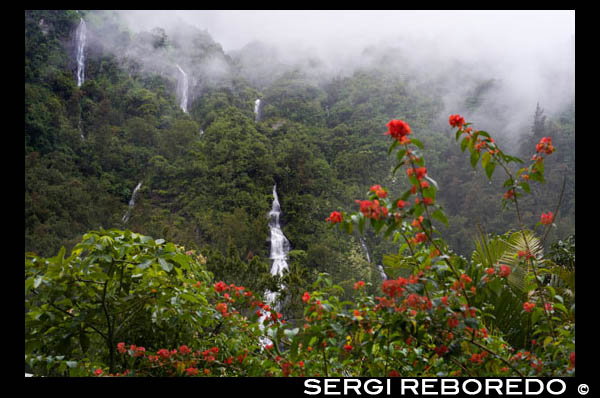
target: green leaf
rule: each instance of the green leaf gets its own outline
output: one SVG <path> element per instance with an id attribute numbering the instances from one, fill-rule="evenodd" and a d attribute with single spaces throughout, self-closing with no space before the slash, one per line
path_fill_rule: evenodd
<path id="1" fill-rule="evenodd" d="M 41 276 L 36 277 L 33 285 L 34 288 L 38 288 L 41 283 L 43 279 L 43 276 L 39 275 Z"/>
<path id="2" fill-rule="evenodd" d="M 522 181 L 519 185 L 522 187 L 525 192 L 530 193 L 530 186 L 528 182 L 524 181 Z"/>
<path id="3" fill-rule="evenodd" d="M 471 153 L 470 161 L 473 168 L 475 168 L 480 157 L 480 152 L 475 150 L 474 149 Z"/>
<path id="4" fill-rule="evenodd" d="M 491 155 L 490 153 L 486 151 L 481 157 L 481 163 L 483 168 L 485 169 L 491 159 Z"/>
<path id="5" fill-rule="evenodd" d="M 397 159 L 399 163 L 402 163 L 402 160 L 404 156 L 406 153 L 406 149 L 401 149 L 403 150 L 399 150 L 397 154 Z"/>
<path id="6" fill-rule="evenodd" d="M 415 138 L 411 138 L 411 143 L 415 145 L 421 149 L 424 149 L 424 146 L 421 141 Z"/>
<path id="7" fill-rule="evenodd" d="M 160 263 L 161 268 L 167 272 L 171 271 L 173 267 L 173 265 L 167 261 L 162 258 L 159 257 L 158 259 L 159 265 Z"/>
<path id="8" fill-rule="evenodd" d="M 291 338 L 298 334 L 299 330 L 299 328 L 295 328 L 293 329 L 288 329 L 284 330 L 284 335 L 290 338 Z"/>
<path id="9" fill-rule="evenodd" d="M 149 259 L 137 265 L 138 268 L 142 270 L 146 269 L 148 267 L 152 264 L 153 260 L 154 259 Z"/>
<path id="10" fill-rule="evenodd" d="M 492 176 L 494 171 L 496 167 L 496 164 L 493 162 L 489 162 L 485 167 L 485 173 L 489 180 L 491 180 L 491 176 Z"/>
<path id="11" fill-rule="evenodd" d="M 460 136 L 464 131 L 460 129 L 458 129 L 455 136 L 456 143 L 459 140 Z"/>
<path id="12" fill-rule="evenodd" d="M 467 147 L 468 143 L 469 143 L 469 139 L 466 139 L 469 137 L 465 137 L 461 142 L 460 147 L 462 152 L 464 152 Z"/>
<path id="13" fill-rule="evenodd" d="M 446 225 L 447 226 L 448 225 L 448 221 L 447 218 L 444 213 L 440 208 L 438 208 L 433 212 L 432 217 L 440 221 Z"/>

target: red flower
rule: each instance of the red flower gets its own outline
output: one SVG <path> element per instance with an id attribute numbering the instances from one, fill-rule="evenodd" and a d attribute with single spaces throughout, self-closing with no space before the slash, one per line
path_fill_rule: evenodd
<path id="1" fill-rule="evenodd" d="M 463 129 L 462 128 L 465 123 L 465 119 L 458 114 L 454 115 L 451 115 L 449 118 L 449 123 L 453 128 L 455 127 L 459 127 L 459 129 Z"/>
<path id="2" fill-rule="evenodd" d="M 459 324 L 459 320 L 457 318 L 453 317 L 452 317 L 447 320 L 448 327 L 453 328 L 457 327 Z"/>
<path id="3" fill-rule="evenodd" d="M 333 224 L 337 223 L 341 223 L 343 218 L 341 213 L 336 211 L 335 211 L 330 214 L 330 216 L 324 221 L 329 221 Z"/>
<path id="4" fill-rule="evenodd" d="M 103 372 L 104 371 L 100 368 L 96 369 L 94 373 L 96 376 L 100 376 Z"/>
<path id="5" fill-rule="evenodd" d="M 302 298 L 303 302 L 306 303 L 310 300 L 310 296 L 308 292 L 305 292 Z"/>
<path id="6" fill-rule="evenodd" d="M 546 214 L 547 213 L 542 213 L 541 218 L 541 223 L 545 225 L 549 225 L 553 223 L 554 217 L 553 212 L 549 212 Z"/>
<path id="7" fill-rule="evenodd" d="M 504 198 L 504 199 L 508 200 L 514 197 L 515 193 L 513 189 L 511 189 L 505 193 Z"/>
<path id="8" fill-rule="evenodd" d="M 222 316 L 227 316 L 227 304 L 225 303 L 217 303 L 215 307 L 217 310 L 217 311 L 221 312 Z"/>
<path id="9" fill-rule="evenodd" d="M 157 351 L 157 355 L 158 355 L 164 359 L 168 359 L 170 355 L 170 352 L 166 349 L 161 349 Z"/>
<path id="10" fill-rule="evenodd" d="M 376 195 L 380 198 L 384 198 L 387 197 L 387 193 L 384 189 L 380 189 L 376 191 Z"/>
<path id="11" fill-rule="evenodd" d="M 179 352 L 183 355 L 188 354 L 192 351 L 185 345 L 181 345 L 179 348 Z"/>
<path id="12" fill-rule="evenodd" d="M 371 187 L 370 190 L 371 192 L 375 192 L 381 189 L 381 186 L 379 185 L 375 185 Z"/>
<path id="13" fill-rule="evenodd" d="M 372 218 L 377 220 L 382 218 L 386 218 L 388 215 L 388 209 L 384 206 L 380 206 L 379 201 L 377 200 L 370 201 L 366 200 L 361 201 L 357 200 L 356 202 L 360 204 L 360 210 L 366 218 Z"/>
<path id="14" fill-rule="evenodd" d="M 441 301 L 444 305 L 448 305 L 447 301 L 448 299 L 448 297 L 447 296 L 443 296 L 441 299 Z"/>
<path id="15" fill-rule="evenodd" d="M 570 355 L 570 359 L 571 367 L 575 367 L 575 352 L 572 352 Z"/>
<path id="16" fill-rule="evenodd" d="M 125 347 L 125 343 L 123 342 L 121 342 L 117 344 L 117 348 L 118 352 L 122 354 L 126 352 L 128 350 Z"/>
<path id="17" fill-rule="evenodd" d="M 411 129 L 408 124 L 401 120 L 392 120 L 387 124 L 388 130 L 384 135 L 391 135 L 395 139 L 401 143 L 401 144 L 406 143 L 407 139 L 404 137 L 411 133 Z"/>
<path id="18" fill-rule="evenodd" d="M 351 345 L 347 344 L 342 348 L 348 352 L 349 352 L 354 348 Z"/>
<path id="19" fill-rule="evenodd" d="M 511 268 L 507 265 L 502 265 L 500 266 L 500 270 L 497 274 L 501 277 L 507 277 L 509 276 L 511 272 Z"/>
<path id="20" fill-rule="evenodd" d="M 536 152 L 544 152 L 548 155 L 552 153 L 554 150 L 554 146 L 553 148 L 551 137 L 543 137 L 540 141 L 536 146 Z"/>
<path id="21" fill-rule="evenodd" d="M 364 286 L 365 284 L 365 282 L 363 281 L 359 281 L 354 284 L 354 289 L 357 290 Z"/>
<path id="22" fill-rule="evenodd" d="M 214 284 L 214 289 L 218 292 L 222 292 L 228 289 L 229 287 L 222 281 L 220 281 Z"/>
<path id="23" fill-rule="evenodd" d="M 397 296 L 397 297 L 401 296 L 404 291 L 405 291 L 404 287 L 408 282 L 408 280 L 404 278 L 400 277 L 397 279 L 388 279 L 382 283 L 382 289 L 385 294 L 392 298 Z"/>
<path id="24" fill-rule="evenodd" d="M 485 269 L 485 271 L 486 273 L 491 276 L 492 275 L 495 273 L 495 269 L 492 267 Z"/>
<path id="25" fill-rule="evenodd" d="M 435 348 L 435 352 L 439 355 L 437 356 L 442 356 L 446 353 L 448 352 L 448 348 L 444 345 L 442 345 L 440 346 Z"/>
<path id="26" fill-rule="evenodd" d="M 531 312 L 534 307 L 535 309 L 535 303 L 527 302 L 526 301 L 523 305 L 523 308 L 525 312 Z"/>
<path id="27" fill-rule="evenodd" d="M 415 243 L 419 243 L 424 242 L 427 240 L 427 237 L 425 233 L 417 233 L 415 236 L 415 240 L 414 238 Z"/>
<path id="28" fill-rule="evenodd" d="M 198 369 L 191 367 L 186 369 L 186 373 L 190 376 L 194 376 L 198 374 Z"/>
<path id="29" fill-rule="evenodd" d="M 476 363 L 480 363 L 482 362 L 482 358 L 481 354 L 473 353 L 470 359 L 471 362 Z"/>
<path id="30" fill-rule="evenodd" d="M 402 200 L 398 200 L 397 205 L 398 208 L 404 208 L 406 206 L 406 202 Z"/>
<path id="31" fill-rule="evenodd" d="M 555 309 L 553 309 L 553 304 L 549 302 L 548 302 L 546 303 L 545 304 L 545 309 L 547 312 L 551 312 Z"/>

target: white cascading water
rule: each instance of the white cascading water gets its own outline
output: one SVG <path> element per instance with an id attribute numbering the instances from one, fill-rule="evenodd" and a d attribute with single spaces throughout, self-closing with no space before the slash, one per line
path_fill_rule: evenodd
<path id="1" fill-rule="evenodd" d="M 258 122 L 260 121 L 260 107 L 261 101 L 260 99 L 256 99 L 254 109 L 255 117 L 255 121 Z"/>
<path id="2" fill-rule="evenodd" d="M 77 67 L 77 86 L 80 87 L 84 83 L 85 73 L 85 56 L 86 32 L 86 25 L 84 20 L 80 17 L 80 23 L 76 31 L 76 39 L 77 51 L 76 55 Z"/>
<path id="3" fill-rule="evenodd" d="M 283 270 L 288 269 L 287 258 L 287 254 L 290 249 L 290 244 L 281 229 L 279 219 L 281 213 L 281 209 L 275 185 L 273 189 L 273 194 L 274 198 L 272 206 L 272 210 L 268 213 L 271 238 L 270 239 L 271 244 L 270 259 L 273 261 L 271 271 L 271 275 L 282 275 Z M 265 303 L 270 306 L 276 301 L 277 294 L 267 290 L 265 293 Z M 259 324 L 262 330 L 264 320 L 268 315 L 264 311 L 259 320 Z M 271 340 L 265 337 L 261 339 L 263 346 L 271 343 Z"/>
<path id="4" fill-rule="evenodd" d="M 360 236 L 359 241 L 365 253 L 368 262 L 371 263 L 371 259 L 369 253 L 366 243 L 362 237 L 361 238 Z M 383 281 L 387 280 L 388 279 L 383 267 L 381 264 L 378 264 L 377 267 L 379 271 L 381 277 Z"/>
<path id="5" fill-rule="evenodd" d="M 182 78 L 179 84 L 181 95 L 181 99 L 180 106 L 182 110 L 186 113 L 189 111 L 187 111 L 188 101 L 188 77 L 184 70 L 178 65 L 176 65 L 176 66 L 182 74 Z"/>
<path id="6" fill-rule="evenodd" d="M 132 194 L 132 196 L 129 202 L 129 206 L 128 210 L 124 216 L 123 215 L 122 222 L 126 224 L 128 220 L 135 205 L 135 198 L 138 192 L 142 185 L 142 182 L 139 182 L 137 186 L 135 188 Z"/>

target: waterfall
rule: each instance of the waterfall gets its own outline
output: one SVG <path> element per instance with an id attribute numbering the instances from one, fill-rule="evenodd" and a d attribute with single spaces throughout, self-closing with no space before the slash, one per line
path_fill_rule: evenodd
<path id="1" fill-rule="evenodd" d="M 362 237 L 359 237 L 359 241 L 364 252 L 368 262 L 371 263 L 371 259 L 369 253 L 366 243 Z M 378 264 L 377 267 L 379 271 L 381 277 L 383 281 L 387 280 L 388 279 L 383 267 L 381 264 Z"/>
<path id="2" fill-rule="evenodd" d="M 378 264 L 377 266 L 379 270 L 382 280 L 384 281 L 388 279 L 383 267 L 381 264 Z"/>
<path id="3" fill-rule="evenodd" d="M 76 55 L 77 67 L 77 86 L 80 87 L 84 83 L 85 71 L 85 56 L 86 32 L 86 25 L 84 20 L 80 17 L 80 23 L 76 31 L 76 35 L 77 51 Z"/>
<path id="4" fill-rule="evenodd" d="M 135 198 L 140 188 L 141 188 L 142 182 L 139 182 L 137 186 L 135 188 L 132 194 L 132 196 L 129 202 L 129 207 L 125 215 L 123 216 L 122 221 L 125 225 L 129 219 L 131 212 L 133 209 L 135 205 Z"/>
<path id="5" fill-rule="evenodd" d="M 361 236 L 359 239 L 359 241 L 364 251 L 368 262 L 371 263 L 370 255 L 369 254 L 368 249 L 364 240 Z"/>
<path id="6" fill-rule="evenodd" d="M 269 221 L 271 249 L 270 252 L 270 259 L 273 261 L 271 271 L 271 275 L 282 275 L 283 271 L 284 270 L 288 269 L 287 258 L 287 254 L 290 249 L 290 244 L 281 229 L 279 220 L 281 212 L 281 208 L 279 203 L 275 185 L 273 188 L 273 194 L 274 198 L 272 206 L 272 210 L 268 213 Z M 265 293 L 265 301 L 270 307 L 275 301 L 277 294 L 267 290 Z M 262 330 L 263 326 L 262 323 L 269 314 L 263 313 L 259 320 L 259 324 Z M 271 343 L 271 341 L 267 338 L 261 338 L 263 346 Z"/>
<path id="7" fill-rule="evenodd" d="M 178 65 L 176 65 L 176 66 L 182 74 L 182 78 L 179 84 L 181 95 L 181 99 L 180 106 L 182 110 L 186 113 L 188 113 L 187 107 L 188 105 L 188 77 L 184 70 Z"/>
<path id="8" fill-rule="evenodd" d="M 255 119 L 256 123 L 260 121 L 260 107 L 261 101 L 260 99 L 256 99 L 254 108 L 254 112 L 256 116 Z"/>

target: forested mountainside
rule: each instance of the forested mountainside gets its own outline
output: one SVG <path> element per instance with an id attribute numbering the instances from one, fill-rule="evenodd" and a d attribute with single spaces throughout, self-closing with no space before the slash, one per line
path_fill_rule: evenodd
<path id="1" fill-rule="evenodd" d="M 546 114 L 543 101 L 530 111 L 530 121 L 513 132 L 503 129 L 511 120 L 493 100 L 502 83 L 493 76 L 469 78 L 468 69 L 463 71 L 466 96 L 450 111 L 446 110 L 444 86 L 433 77 L 428 81 L 397 62 L 392 65 L 385 62 L 385 51 L 369 53 L 376 60 L 349 73 L 322 74 L 318 60 L 292 65 L 280 62 L 259 42 L 229 55 L 207 32 L 188 25 L 172 32 L 159 26 L 149 31 L 133 32 L 115 11 L 25 11 L 25 251 L 51 258 L 64 246 L 67 254 L 88 230 L 126 229 L 183 246 L 201 253 L 215 279 L 248 286 L 256 291 L 277 290 L 282 280 L 288 289 L 282 295 L 289 298 L 282 312 L 299 313 L 301 295 L 324 271 L 350 295 L 357 280 L 373 282 L 370 291 L 378 291 L 381 280 L 380 265 L 388 265 L 384 255 L 398 253 L 397 245 L 368 229 L 362 239 L 356 229 L 348 239 L 341 230 L 331 228 L 325 220 L 334 209 L 358 210 L 357 203 L 373 184 L 380 184 L 398 196 L 411 187 L 404 175 L 392 174 L 396 158 L 388 155 L 387 123 L 394 118 L 406 121 L 423 144 L 428 173 L 440 186 L 436 202 L 446 211 L 448 225 L 436 224 L 452 251 L 470 259 L 482 229 L 489 237 L 519 229 L 513 212 L 502 208 L 502 176 L 494 175 L 490 182 L 482 169 L 473 169 L 448 124 L 449 113 L 461 113 L 478 128 L 490 132 L 507 151 L 528 161 L 541 137 L 551 136 L 556 150 L 545 162 L 545 184 L 531 185 L 532 194 L 523 198 L 520 204 L 525 225 L 538 223 L 541 209 L 557 212 L 546 246 L 575 234 L 575 99 L 559 113 Z M 282 231 L 290 242 L 289 271 L 282 277 L 270 275 L 269 212 L 272 206 L 274 185 L 280 200 Z M 85 27 L 83 82 L 78 87 L 78 29 Z M 253 54 L 269 61 L 269 69 Z M 485 114 L 490 126 L 476 116 Z"/>

